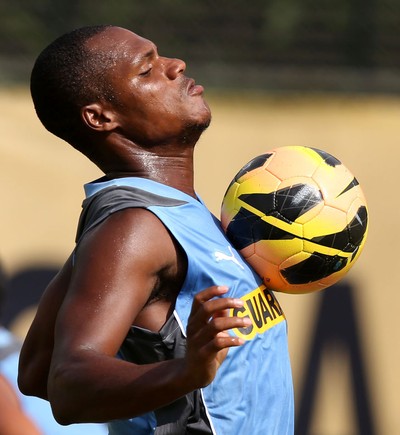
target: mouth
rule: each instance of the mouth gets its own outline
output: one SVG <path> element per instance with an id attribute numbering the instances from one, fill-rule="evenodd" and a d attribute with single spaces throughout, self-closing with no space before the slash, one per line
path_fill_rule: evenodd
<path id="1" fill-rule="evenodd" d="M 203 86 L 199 85 L 196 85 L 195 81 L 193 79 L 189 79 L 188 81 L 187 90 L 187 94 L 190 96 L 195 96 L 202 95 L 204 91 L 204 90 Z"/>

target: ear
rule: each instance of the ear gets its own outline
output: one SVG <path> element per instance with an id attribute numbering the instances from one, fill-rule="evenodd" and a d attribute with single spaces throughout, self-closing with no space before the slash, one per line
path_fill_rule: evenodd
<path id="1" fill-rule="evenodd" d="M 87 126 L 91 129 L 98 131 L 110 131 L 114 129 L 118 126 L 116 119 L 116 114 L 111 110 L 106 108 L 101 104 L 97 103 L 93 103 L 82 107 L 81 111 L 81 115 L 82 119 Z"/>

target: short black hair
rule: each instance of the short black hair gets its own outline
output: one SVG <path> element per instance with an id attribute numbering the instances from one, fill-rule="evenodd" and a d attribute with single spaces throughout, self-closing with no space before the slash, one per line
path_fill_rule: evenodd
<path id="1" fill-rule="evenodd" d="M 61 36 L 45 48 L 38 57 L 32 70 L 30 88 L 35 109 L 39 118 L 46 129 L 76 147 L 79 140 L 80 120 L 79 116 L 80 109 L 83 105 L 102 100 L 112 101 L 115 97 L 107 73 L 115 63 L 115 53 L 106 53 L 99 50 L 90 50 L 87 46 L 87 41 L 93 37 L 106 31 L 115 26 L 107 25 L 99 25 L 79 28 Z"/>

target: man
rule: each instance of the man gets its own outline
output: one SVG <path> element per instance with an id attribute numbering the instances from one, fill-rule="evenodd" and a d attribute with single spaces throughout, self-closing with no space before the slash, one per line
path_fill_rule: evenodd
<path id="1" fill-rule="evenodd" d="M 61 37 L 41 53 L 32 72 L 31 89 L 37 114 L 46 128 L 68 142 L 94 162 L 106 174 L 103 178 L 85 186 L 86 196 L 78 229 L 76 249 L 46 291 L 24 345 L 20 363 L 20 389 L 26 393 L 48 398 L 60 423 L 108 421 L 110 434 L 288 434 L 293 432 L 293 395 L 284 315 L 274 296 L 263 287 L 260 280 L 230 245 L 219 225 L 196 194 L 193 184 L 193 156 L 195 144 L 210 122 L 210 110 L 203 97 L 203 88 L 184 75 L 184 61 L 160 56 L 153 43 L 125 29 L 117 27 L 101 26 L 79 29 Z M 221 253 L 234 257 L 232 261 L 220 262 Z"/>

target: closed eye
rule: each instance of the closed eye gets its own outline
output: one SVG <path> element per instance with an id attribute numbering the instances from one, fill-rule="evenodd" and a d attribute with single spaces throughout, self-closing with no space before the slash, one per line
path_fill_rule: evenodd
<path id="1" fill-rule="evenodd" d="M 140 73 L 139 72 L 139 76 L 147 76 L 151 73 L 152 69 L 152 67 L 149 67 L 149 68 Z"/>

